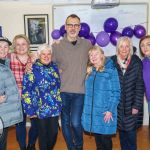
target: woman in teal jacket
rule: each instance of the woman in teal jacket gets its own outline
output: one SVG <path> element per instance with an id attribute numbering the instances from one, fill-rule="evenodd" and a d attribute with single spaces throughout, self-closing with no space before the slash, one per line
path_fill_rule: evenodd
<path id="1" fill-rule="evenodd" d="M 104 56 L 104 53 L 100 47 L 96 46 L 93 46 L 89 51 L 89 62 L 87 68 L 87 75 L 85 83 L 85 96 L 83 112 L 82 117 L 82 124 L 85 131 L 92 133 L 94 133 L 97 149 L 98 150 L 111 150 L 112 148 L 112 144 L 111 135 L 116 133 L 117 125 L 117 106 L 119 102 L 120 96 L 120 87 L 118 75 L 117 71 L 111 59 Z"/>

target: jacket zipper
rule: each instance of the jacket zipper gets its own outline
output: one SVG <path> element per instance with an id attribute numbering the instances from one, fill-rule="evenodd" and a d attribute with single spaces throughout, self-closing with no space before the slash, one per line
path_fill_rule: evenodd
<path id="1" fill-rule="evenodd" d="M 97 70 L 94 76 L 93 82 L 93 86 L 91 87 L 93 87 L 92 94 L 92 103 L 91 114 L 91 118 L 90 131 L 90 136 L 92 133 L 91 134 L 92 127 L 92 122 L 93 118 L 92 113 L 93 115 L 93 111 L 94 97 L 94 89 L 95 81 L 97 73 Z"/>

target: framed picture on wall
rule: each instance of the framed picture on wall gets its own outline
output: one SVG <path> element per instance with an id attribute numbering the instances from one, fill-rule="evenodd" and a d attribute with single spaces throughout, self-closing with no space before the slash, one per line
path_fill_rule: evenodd
<path id="1" fill-rule="evenodd" d="M 24 25 L 25 35 L 29 38 L 30 42 L 30 46 L 31 50 L 37 50 L 37 47 L 41 44 L 45 43 L 49 44 L 49 27 L 48 18 L 48 14 L 25 14 L 24 17 Z"/>

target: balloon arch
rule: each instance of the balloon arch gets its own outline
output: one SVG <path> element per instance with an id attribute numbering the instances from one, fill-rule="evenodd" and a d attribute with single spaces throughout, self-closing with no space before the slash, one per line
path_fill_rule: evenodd
<path id="1" fill-rule="evenodd" d="M 82 22 L 81 24 L 81 28 L 79 32 L 79 36 L 87 39 L 92 43 L 90 44 L 95 45 L 97 43 L 99 46 L 104 47 L 108 45 L 110 43 L 115 46 L 116 46 L 118 38 L 122 36 L 127 36 L 131 38 L 134 36 L 139 39 L 146 35 L 146 30 L 144 26 L 140 25 L 135 25 L 134 28 L 130 27 L 131 26 L 125 27 L 124 27 L 121 33 L 118 31 L 117 30 L 118 26 L 118 22 L 116 18 L 110 17 L 111 18 L 107 18 L 104 23 L 103 26 L 104 31 L 102 31 L 98 32 L 96 36 L 91 32 L 90 31 L 90 26 L 86 23 Z M 59 28 L 61 29 L 54 29 L 51 34 L 51 37 L 56 40 L 60 38 L 61 37 L 63 37 L 66 32 L 65 27 L 65 25 L 63 25 Z"/>

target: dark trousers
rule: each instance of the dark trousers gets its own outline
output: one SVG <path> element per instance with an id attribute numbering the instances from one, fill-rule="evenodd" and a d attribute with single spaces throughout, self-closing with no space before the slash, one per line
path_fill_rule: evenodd
<path id="1" fill-rule="evenodd" d="M 136 130 L 131 130 L 133 131 L 119 131 L 120 142 L 121 146 L 121 150 L 137 150 L 137 143 L 136 139 L 137 135 L 136 134 Z"/>
<path id="2" fill-rule="evenodd" d="M 94 134 L 95 138 L 95 139 L 97 150 L 112 150 L 112 136 L 110 135 Z"/>
<path id="3" fill-rule="evenodd" d="M 4 128 L 3 131 L 3 132 L 0 138 L 0 150 L 6 150 L 7 148 L 6 149 L 7 145 L 7 138 L 8 128 Z"/>
<path id="4" fill-rule="evenodd" d="M 54 117 L 50 117 L 42 119 L 37 119 L 37 122 L 39 134 L 39 149 L 42 150 L 53 150 L 54 147 L 56 142 L 58 131 L 58 116 Z"/>
<path id="5" fill-rule="evenodd" d="M 16 125 L 16 137 L 20 147 L 20 149 L 24 149 L 26 146 L 26 116 L 24 113 L 24 117 L 23 122 L 21 122 L 17 124 Z M 31 126 L 28 133 L 28 145 L 34 145 L 36 142 L 38 135 L 38 131 L 36 123 L 36 118 L 32 118 L 31 120 L 30 118 L 31 124 Z"/>

